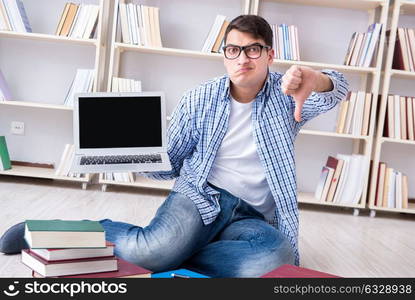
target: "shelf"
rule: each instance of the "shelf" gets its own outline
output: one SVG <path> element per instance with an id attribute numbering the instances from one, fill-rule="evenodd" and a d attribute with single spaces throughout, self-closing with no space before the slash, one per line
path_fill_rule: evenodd
<path id="1" fill-rule="evenodd" d="M 69 37 L 59 36 L 47 34 L 33 33 L 25 33 L 10 31 L 0 31 L 0 37 L 10 38 L 23 39 L 37 40 L 44 41 L 55 41 L 64 42 L 74 44 L 83 45 L 87 45 L 96 46 L 97 44 L 97 40 L 95 39 L 81 39 Z"/>
<path id="2" fill-rule="evenodd" d="M 350 9 L 359 10 L 368 10 L 376 8 L 384 4 L 386 2 L 383 0 L 266 0 L 272 2 L 280 2 L 284 3 L 297 4 L 313 6 L 320 6 L 338 8 Z"/>
<path id="3" fill-rule="evenodd" d="M 122 43 L 115 43 L 115 47 L 122 51 L 132 51 L 144 53 L 148 53 L 165 55 L 174 56 L 183 56 L 188 57 L 203 58 L 220 60 L 224 57 L 219 53 L 206 53 L 199 51 L 187 50 L 181 49 L 152 47 L 147 47 Z"/>
<path id="4" fill-rule="evenodd" d="M 397 78 L 411 79 L 415 79 L 415 72 L 400 70 L 396 70 L 394 69 L 390 71 L 390 75 Z"/>
<path id="5" fill-rule="evenodd" d="M 116 48 L 122 51 L 132 51 L 144 53 L 158 54 L 172 56 L 177 56 L 197 58 L 202 58 L 219 60 L 223 60 L 223 55 L 219 53 L 206 53 L 199 51 L 181 49 L 169 48 L 164 48 L 147 47 L 135 45 L 131 45 L 123 43 L 115 43 Z M 375 68 L 369 68 L 331 64 L 303 61 L 284 60 L 274 59 L 273 65 L 287 66 L 288 67 L 292 65 L 300 65 L 307 66 L 315 68 L 324 69 L 334 69 L 350 73 L 360 73 L 365 74 L 370 73 L 374 73 L 378 70 Z"/>
<path id="6" fill-rule="evenodd" d="M 415 1 L 401 1 L 401 12 L 402 14 L 415 15 Z"/>
<path id="7" fill-rule="evenodd" d="M 126 186 L 138 187 L 156 189 L 162 190 L 166 190 L 170 191 L 172 189 L 174 182 L 173 180 L 155 180 L 140 176 L 136 176 L 136 179 L 134 183 L 128 182 L 121 182 L 110 180 L 106 180 L 102 179 L 102 175 L 100 174 L 99 180 L 99 184 L 113 185 Z"/>
<path id="8" fill-rule="evenodd" d="M 298 203 L 310 204 L 328 206 L 339 207 L 358 208 L 364 208 L 365 206 L 366 205 L 356 204 L 345 204 L 341 203 L 323 202 L 317 201 L 314 197 L 314 193 L 310 193 L 300 192 L 298 194 Z"/>
<path id="9" fill-rule="evenodd" d="M 381 138 L 380 139 L 380 143 L 387 142 L 402 144 L 404 144 L 415 145 L 415 141 L 409 140 L 398 139 L 392 138 L 383 137 Z"/>
<path id="10" fill-rule="evenodd" d="M 342 134 L 334 132 L 322 131 L 313 130 L 301 129 L 299 133 L 302 134 L 310 135 L 325 136 L 341 138 L 357 139 L 361 139 L 367 141 L 368 141 L 370 137 L 368 136 L 356 136 L 349 134 Z"/>
<path id="11" fill-rule="evenodd" d="M 406 213 L 415 214 L 415 203 L 408 203 L 408 208 L 404 208 L 400 209 L 396 208 L 388 208 L 372 206 L 368 207 L 372 210 L 389 212 L 402 213 Z"/>
<path id="12" fill-rule="evenodd" d="M 6 105 L 15 106 L 26 107 L 39 108 L 50 109 L 65 110 L 72 111 L 74 107 L 71 107 L 63 105 L 58 105 L 43 103 L 34 102 L 16 101 L 0 101 L 0 105 Z"/>
<path id="13" fill-rule="evenodd" d="M 72 177 L 60 176 L 55 175 L 55 169 L 48 168 L 34 167 L 15 165 L 10 170 L 0 171 L 0 175 L 20 176 L 37 178 L 52 179 L 63 180 L 67 181 L 87 183 L 90 179 L 88 175 L 82 178 L 76 178 Z"/>

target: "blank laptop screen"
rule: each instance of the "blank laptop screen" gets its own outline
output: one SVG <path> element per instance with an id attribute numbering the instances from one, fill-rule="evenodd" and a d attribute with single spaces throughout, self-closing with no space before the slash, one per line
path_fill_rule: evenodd
<path id="1" fill-rule="evenodd" d="M 162 147 L 162 141 L 161 100 L 159 96 L 137 96 L 131 97 L 126 96 L 116 97 L 79 97 L 79 130 L 80 148 L 125 148 L 148 147 Z"/>

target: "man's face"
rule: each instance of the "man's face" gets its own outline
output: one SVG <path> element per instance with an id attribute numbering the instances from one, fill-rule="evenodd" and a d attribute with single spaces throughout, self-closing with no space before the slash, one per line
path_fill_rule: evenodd
<path id="1" fill-rule="evenodd" d="M 239 57 L 232 59 L 228 59 L 224 56 L 224 65 L 233 85 L 243 88 L 256 87 L 264 82 L 268 72 L 268 67 L 273 63 L 274 53 L 272 49 L 263 48 L 260 53 L 260 57 L 255 59 L 250 58 L 246 55 L 245 51 L 241 51 Z M 261 39 L 256 39 L 252 37 L 252 35 L 233 29 L 228 34 L 225 46 L 232 45 L 236 46 L 261 45 L 265 46 L 265 42 Z M 252 56 L 254 55 L 248 54 Z"/>

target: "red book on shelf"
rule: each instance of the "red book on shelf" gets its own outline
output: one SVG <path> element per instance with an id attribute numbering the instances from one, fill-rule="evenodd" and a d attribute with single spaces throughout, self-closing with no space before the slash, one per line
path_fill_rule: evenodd
<path id="1" fill-rule="evenodd" d="M 261 278 L 341 278 L 338 276 L 318 271 L 287 264 L 285 264 L 261 276 Z"/>

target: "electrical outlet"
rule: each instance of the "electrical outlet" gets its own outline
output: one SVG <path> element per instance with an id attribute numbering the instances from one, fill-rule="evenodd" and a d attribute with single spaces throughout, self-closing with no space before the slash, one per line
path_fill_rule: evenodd
<path id="1" fill-rule="evenodd" d="M 11 133 L 17 135 L 24 135 L 25 129 L 24 122 L 12 121 L 11 124 Z"/>

